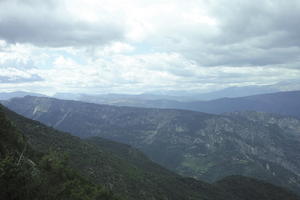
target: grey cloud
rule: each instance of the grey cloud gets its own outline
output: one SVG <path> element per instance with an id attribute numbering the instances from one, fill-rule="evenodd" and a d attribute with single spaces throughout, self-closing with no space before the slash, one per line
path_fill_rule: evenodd
<path id="1" fill-rule="evenodd" d="M 244 66 L 259 66 L 285 64 L 289 67 L 300 60 L 300 20 L 300 1 L 294 0 L 287 1 L 279 0 L 267 0 L 263 1 L 257 0 L 249 1 L 231 0 L 233 1 L 221 0 L 211 0 L 211 8 L 210 13 L 217 19 L 218 23 L 217 27 L 218 31 L 212 32 L 210 36 L 203 37 L 201 31 L 196 28 L 191 27 L 188 33 L 184 30 L 179 30 L 172 36 L 174 41 L 181 41 L 176 43 L 169 42 L 167 47 L 171 51 L 178 51 L 187 57 L 195 61 L 202 66 L 235 66 L 239 67 Z"/>
<path id="2" fill-rule="evenodd" d="M 255 37 L 259 37 L 267 35 L 272 36 L 270 33 L 282 32 L 286 33 L 285 36 L 288 42 L 289 40 L 288 36 L 295 35 L 296 33 L 300 33 L 299 23 L 298 19 L 300 18 L 300 2 L 296 0 L 285 1 L 281 0 L 269 0 L 261 1 L 257 0 L 249 1 L 242 1 L 234 0 L 229 2 L 224 0 L 222 1 L 218 1 L 215 7 L 213 7 L 213 13 L 219 18 L 222 31 L 220 35 L 222 37 L 215 41 L 222 43 L 235 43 Z M 299 44 L 300 40 L 298 36 L 297 43 Z M 272 39 L 276 42 L 276 37 Z M 225 2 L 227 6 L 223 6 Z"/>
<path id="3" fill-rule="evenodd" d="M 235 66 L 239 67 L 246 66 L 259 66 L 276 65 L 280 65 L 285 64 L 285 67 L 296 67 L 292 64 L 295 62 L 298 62 L 300 58 L 300 47 L 274 48 L 259 48 L 247 45 L 248 44 L 243 44 L 238 46 L 222 46 L 218 47 L 214 46 L 206 49 L 205 51 L 197 52 L 190 52 L 189 56 L 190 56 L 197 61 L 202 65 L 207 66 Z"/>
<path id="4" fill-rule="evenodd" d="M 39 46 L 47 46 L 54 47 L 71 46 L 102 45 L 115 40 L 122 40 L 123 36 L 123 27 L 113 22 L 107 22 L 91 23 L 75 20 L 67 14 L 65 10 L 55 7 L 55 1 L 40 1 L 28 0 L 23 2 L 21 1 L 0 1 L 0 38 L 9 43 L 30 43 Z"/>

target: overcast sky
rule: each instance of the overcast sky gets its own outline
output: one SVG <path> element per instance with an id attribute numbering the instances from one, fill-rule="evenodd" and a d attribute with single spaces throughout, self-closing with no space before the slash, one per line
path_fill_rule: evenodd
<path id="1" fill-rule="evenodd" d="M 300 89 L 300 0 L 292 0 L 181 0 L 0 0 L 0 91 L 24 90 L 49 94 L 57 92 L 102 93 L 112 92 L 117 93 L 139 93 L 152 91 L 177 90 L 189 90 L 210 91 L 233 86 L 262 85 L 274 85 L 286 89 Z"/>

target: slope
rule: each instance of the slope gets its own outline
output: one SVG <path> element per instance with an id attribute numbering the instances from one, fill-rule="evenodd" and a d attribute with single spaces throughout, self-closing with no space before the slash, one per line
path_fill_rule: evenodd
<path id="1" fill-rule="evenodd" d="M 299 200 L 298 196 L 286 190 L 261 181 L 244 177 L 233 178 L 229 177 L 211 185 L 189 178 L 183 178 L 172 173 L 158 166 L 150 161 L 142 154 L 135 149 L 130 148 L 129 146 L 120 144 L 99 138 L 90 139 L 87 143 L 74 141 L 75 138 L 65 133 L 58 132 L 43 125 L 37 122 L 26 119 L 4 108 L 4 112 L 12 119 L 14 124 L 26 133 L 32 143 L 34 148 L 44 151 L 51 146 L 52 150 L 50 154 L 39 153 L 29 147 L 22 160 L 28 163 L 35 163 L 27 155 L 38 154 L 32 157 L 35 159 L 42 155 L 41 166 L 47 173 L 40 173 L 42 172 L 38 165 L 31 166 L 31 171 L 22 175 L 28 182 L 24 182 L 17 180 L 12 183 L 17 183 L 19 187 L 12 187 L 12 191 L 8 190 L 7 187 L 1 187 L 0 191 L 2 197 L 9 192 L 15 194 L 22 194 L 21 198 L 9 196 L 7 199 L 27 199 L 21 191 L 26 191 L 26 194 L 30 194 L 29 199 L 76 199 L 80 200 L 99 199 L 118 199 L 101 187 L 92 184 L 77 175 L 74 170 L 68 167 L 65 162 L 57 158 L 61 155 L 69 152 L 70 160 L 71 164 L 75 159 L 72 155 L 73 151 L 81 149 L 74 147 L 70 153 L 67 149 L 71 147 L 70 143 L 77 143 L 77 145 L 83 145 L 85 149 L 98 148 L 98 153 L 94 154 L 83 155 L 92 159 L 103 159 L 106 153 L 115 158 L 122 167 L 126 167 L 122 161 L 124 158 L 133 170 L 137 171 L 143 167 L 143 172 L 134 175 L 142 176 L 147 173 L 152 176 L 142 178 L 146 183 L 133 188 L 129 187 L 127 188 L 136 195 L 125 195 L 123 199 L 194 199 L 217 200 L 225 199 L 238 200 L 247 200 L 251 198 L 269 200 Z M 1 140 L 1 157 L 9 151 L 20 155 L 20 150 L 24 149 L 24 137 L 17 133 L 11 122 L 8 122 L 3 114 L 3 109 L 0 105 L 0 121 L 1 139 L 3 135 L 7 136 L 5 140 Z M 112 170 L 107 174 L 102 172 L 101 177 L 90 176 L 84 173 L 81 165 L 78 169 L 92 180 L 99 183 L 99 178 L 105 179 L 105 175 L 113 177 L 118 176 L 128 180 L 132 174 L 124 174 L 123 168 L 119 168 L 111 174 Z M 1 158 L 1 184 L 7 185 L 3 176 L 7 176 L 7 171 L 2 172 L 7 160 Z M 39 182 L 38 188 L 27 187 L 32 185 L 37 177 L 43 177 L 42 182 Z M 89 164 L 89 170 L 95 169 L 95 165 L 83 162 L 82 165 Z M 111 168 L 117 168 L 111 160 L 105 165 L 110 165 Z M 54 142 L 58 142 L 60 139 L 65 146 L 58 146 Z M 64 188 L 58 197 L 54 191 L 61 189 Z M 118 182 L 109 182 L 111 187 L 117 186 Z M 150 188 L 154 189 L 152 195 L 146 195 Z M 104 164 L 99 166 L 97 170 L 105 170 Z M 145 184 L 147 188 L 142 194 L 138 192 L 145 188 Z M 66 181 L 62 186 L 57 180 Z M 133 186 L 134 182 L 127 182 L 128 186 Z M 82 154 L 76 151 L 76 156 L 82 156 Z M 37 190 L 40 196 L 33 196 Z M 12 182 L 11 175 L 9 175 L 9 182 Z M 51 178 L 51 182 L 47 182 L 47 178 Z M 33 177 L 36 178 L 32 180 L 27 177 Z M 125 194 L 126 192 L 121 190 L 120 193 Z M 51 139 L 46 143 L 45 139 Z M 115 152 L 111 155 L 107 152 Z M 12 168 L 8 168 L 10 173 Z M 159 189 L 154 187 L 159 185 Z M 100 152 L 100 146 L 103 147 Z M 25 189 L 19 186 L 25 186 Z"/>
<path id="2" fill-rule="evenodd" d="M 107 151 L 98 144 L 94 142 L 85 141 L 66 133 L 60 132 L 45 126 L 39 122 L 30 120 L 16 114 L 6 109 L 4 109 L 7 116 L 15 125 L 19 129 L 20 133 L 24 134 L 35 151 L 46 153 L 50 151 L 54 151 L 58 154 L 67 154 L 69 158 L 69 162 L 70 166 L 79 171 L 85 177 L 97 184 L 101 184 L 120 196 L 125 199 L 187 199 L 238 199 L 216 187 L 203 182 L 196 181 L 197 189 L 191 188 L 185 179 L 153 163 L 135 149 L 131 149 L 129 146 L 113 143 L 113 149 L 119 148 L 131 153 L 125 157 L 121 155 L 117 155 Z M 97 141 L 102 141 L 99 137 Z M 135 162 L 130 162 L 133 160 L 138 160 Z M 143 163 L 142 165 L 137 163 Z"/>
<path id="3" fill-rule="evenodd" d="M 246 118 L 231 116 L 220 116 L 181 110 L 146 109 L 142 108 L 120 107 L 100 105 L 71 101 L 67 101 L 48 98 L 26 97 L 12 100 L 7 103 L 8 107 L 23 115 L 37 120 L 64 131 L 70 132 L 81 137 L 101 136 L 112 140 L 129 144 L 141 150 L 154 161 L 182 175 L 213 182 L 229 175 L 245 175 L 265 180 L 278 185 L 288 187 L 295 191 L 300 192 L 300 129 L 287 129 L 277 124 L 253 121 Z M 292 118 L 286 122 L 296 127 L 300 125 L 300 120 Z"/>
<path id="4" fill-rule="evenodd" d="M 0 193 L 1 199 L 14 200 L 20 199 L 24 200 L 35 199 L 55 200 L 66 199 L 89 200 L 105 200 L 117 200 L 117 198 L 110 192 L 103 187 L 92 183 L 78 174 L 78 172 L 68 166 L 67 161 L 64 155 L 53 151 L 47 154 L 38 152 L 32 149 L 30 145 L 27 142 L 25 137 L 21 135 L 18 131 L 6 117 L 0 105 Z"/>

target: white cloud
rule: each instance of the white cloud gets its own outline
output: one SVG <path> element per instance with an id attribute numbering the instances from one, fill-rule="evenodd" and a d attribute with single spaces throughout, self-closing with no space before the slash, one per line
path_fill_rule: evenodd
<path id="1" fill-rule="evenodd" d="M 264 85 L 296 80 L 300 78 L 300 26 L 297 20 L 300 16 L 300 2 L 293 0 L 288 2 L 279 0 L 271 1 L 267 0 L 263 2 L 256 0 L 250 2 L 234 0 L 229 2 L 224 0 L 191 0 L 186 2 L 179 0 L 106 0 L 100 1 L 92 0 L 88 1 L 76 0 L 49 0 L 41 1 L 1 0 L 0 5 L 0 75 L 2 81 L 0 89 L 6 90 L 12 87 L 39 90 L 73 92 L 140 92 L 152 90 L 177 89 L 192 89 L 207 90 L 231 86 Z"/>

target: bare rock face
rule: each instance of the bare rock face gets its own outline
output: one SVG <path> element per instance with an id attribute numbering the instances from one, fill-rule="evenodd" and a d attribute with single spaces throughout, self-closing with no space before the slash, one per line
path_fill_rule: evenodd
<path id="1" fill-rule="evenodd" d="M 22 115 L 42 122 L 60 130 L 69 132 L 77 136 L 84 137 L 99 136 L 131 145 L 141 150 L 154 161 L 182 175 L 213 182 L 229 175 L 243 175 L 262 179 L 291 189 L 300 193 L 300 120 L 293 118 L 258 112 L 238 112 L 220 115 L 215 115 L 183 110 L 137 108 L 129 107 L 120 107 L 85 103 L 79 102 L 27 96 L 29 97 L 13 99 L 5 103 L 7 107 Z"/>

